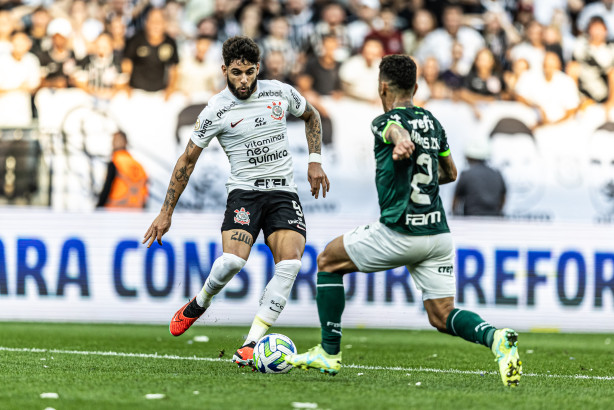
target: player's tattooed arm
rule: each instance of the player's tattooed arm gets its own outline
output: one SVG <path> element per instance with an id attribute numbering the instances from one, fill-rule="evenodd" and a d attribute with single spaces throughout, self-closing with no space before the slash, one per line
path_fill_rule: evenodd
<path id="1" fill-rule="evenodd" d="M 321 153 L 322 127 L 320 113 L 307 101 L 304 113 L 299 117 L 305 121 L 305 127 L 309 153 Z"/>
<path id="2" fill-rule="evenodd" d="M 191 139 L 187 145 L 185 151 L 179 158 L 172 173 L 164 202 L 160 213 L 153 222 L 144 236 L 143 243 L 148 242 L 148 248 L 156 240 L 162 245 L 161 237 L 170 229 L 172 214 L 179 198 L 187 185 L 191 174 L 203 148 L 198 147 Z"/>
<path id="3" fill-rule="evenodd" d="M 457 177 L 457 170 L 451 154 L 444 157 L 440 156 L 438 162 L 438 182 L 440 185 L 449 183 L 455 181 Z"/>
<path id="4" fill-rule="evenodd" d="M 393 160 L 409 159 L 415 149 L 415 146 L 410 138 L 409 132 L 395 123 L 394 123 L 385 129 L 386 133 L 382 136 L 385 140 L 395 145 L 392 154 Z"/>
<path id="5" fill-rule="evenodd" d="M 304 113 L 299 117 L 304 121 L 309 152 L 311 154 L 321 154 L 321 150 L 322 130 L 320 114 L 309 102 L 306 102 L 306 107 Z M 308 167 L 308 180 L 311 186 L 311 193 L 317 200 L 321 186 L 323 197 L 326 197 L 326 193 L 330 190 L 330 183 L 321 166 L 321 161 L 316 158 L 312 159 L 310 156 L 310 160 Z"/>

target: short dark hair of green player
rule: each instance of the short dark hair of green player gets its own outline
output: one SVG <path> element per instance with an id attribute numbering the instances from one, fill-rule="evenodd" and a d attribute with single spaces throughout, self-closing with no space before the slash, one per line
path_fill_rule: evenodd
<path id="1" fill-rule="evenodd" d="M 243 63 L 247 62 L 253 64 L 259 63 L 260 59 L 260 51 L 258 46 L 251 38 L 244 36 L 236 36 L 228 39 L 224 42 L 222 50 L 224 64 L 228 67 L 233 63 L 231 62 L 238 60 Z"/>
<path id="2" fill-rule="evenodd" d="M 416 65 L 412 58 L 406 55 L 386 55 L 379 64 L 380 81 L 386 81 L 392 87 L 401 92 L 413 92 L 416 83 L 417 69 Z"/>

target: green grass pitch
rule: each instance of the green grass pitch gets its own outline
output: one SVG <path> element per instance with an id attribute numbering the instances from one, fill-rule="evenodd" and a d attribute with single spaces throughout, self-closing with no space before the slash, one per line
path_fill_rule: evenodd
<path id="1" fill-rule="evenodd" d="M 342 371 L 335 377 L 296 369 L 285 375 L 261 374 L 238 368 L 228 360 L 242 341 L 247 327 L 212 327 L 197 325 L 180 337 L 171 337 L 166 326 L 17 323 L 0 323 L 0 409 L 7 409 L 195 409 L 281 409 L 304 408 L 335 409 L 554 409 L 612 409 L 614 401 L 614 335 L 596 334 L 554 334 L 520 333 L 519 345 L 525 374 L 518 389 L 505 388 L 497 375 L 493 356 L 487 348 L 432 331 L 344 329 Z M 319 329 L 275 328 L 275 332 L 287 334 L 302 352 L 319 342 Z M 43 392 L 58 393 L 59 399 L 41 398 Z M 164 394 L 163 399 L 147 399 L 146 394 Z M 207 335 L 209 342 L 196 342 L 193 337 Z"/>

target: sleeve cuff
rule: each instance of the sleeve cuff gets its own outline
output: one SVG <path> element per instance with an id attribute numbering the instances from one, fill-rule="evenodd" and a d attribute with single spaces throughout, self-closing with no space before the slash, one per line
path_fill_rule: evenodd
<path id="1" fill-rule="evenodd" d="M 447 150 L 439 153 L 439 156 L 446 157 L 450 155 L 451 153 L 450 149 Z"/>
<path id="2" fill-rule="evenodd" d="M 404 128 L 402 124 L 398 122 L 393 120 L 389 120 L 384 128 L 381 133 L 381 136 L 384 143 L 388 144 L 392 143 L 386 139 L 385 135 L 388 129 L 392 124 L 396 124 L 398 126 L 402 128 Z"/>

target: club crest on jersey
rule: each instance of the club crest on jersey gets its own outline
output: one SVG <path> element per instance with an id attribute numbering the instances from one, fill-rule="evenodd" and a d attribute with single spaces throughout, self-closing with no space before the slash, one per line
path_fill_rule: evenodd
<path id="1" fill-rule="evenodd" d="M 267 108 L 271 109 L 271 117 L 276 120 L 280 120 L 282 119 L 284 115 L 284 111 L 281 105 L 281 102 L 277 103 L 273 101 L 272 105 L 267 106 Z"/>
<path id="2" fill-rule="evenodd" d="M 246 211 L 244 207 L 239 208 L 241 209 L 235 209 L 234 212 L 236 214 L 234 218 L 234 222 L 243 225 L 249 225 L 250 221 L 249 214 L 250 216 L 250 212 Z"/>
<path id="3" fill-rule="evenodd" d="M 199 117 L 198 119 L 197 117 L 197 119 L 194 126 L 194 130 L 196 131 L 200 129 L 201 122 Z"/>

